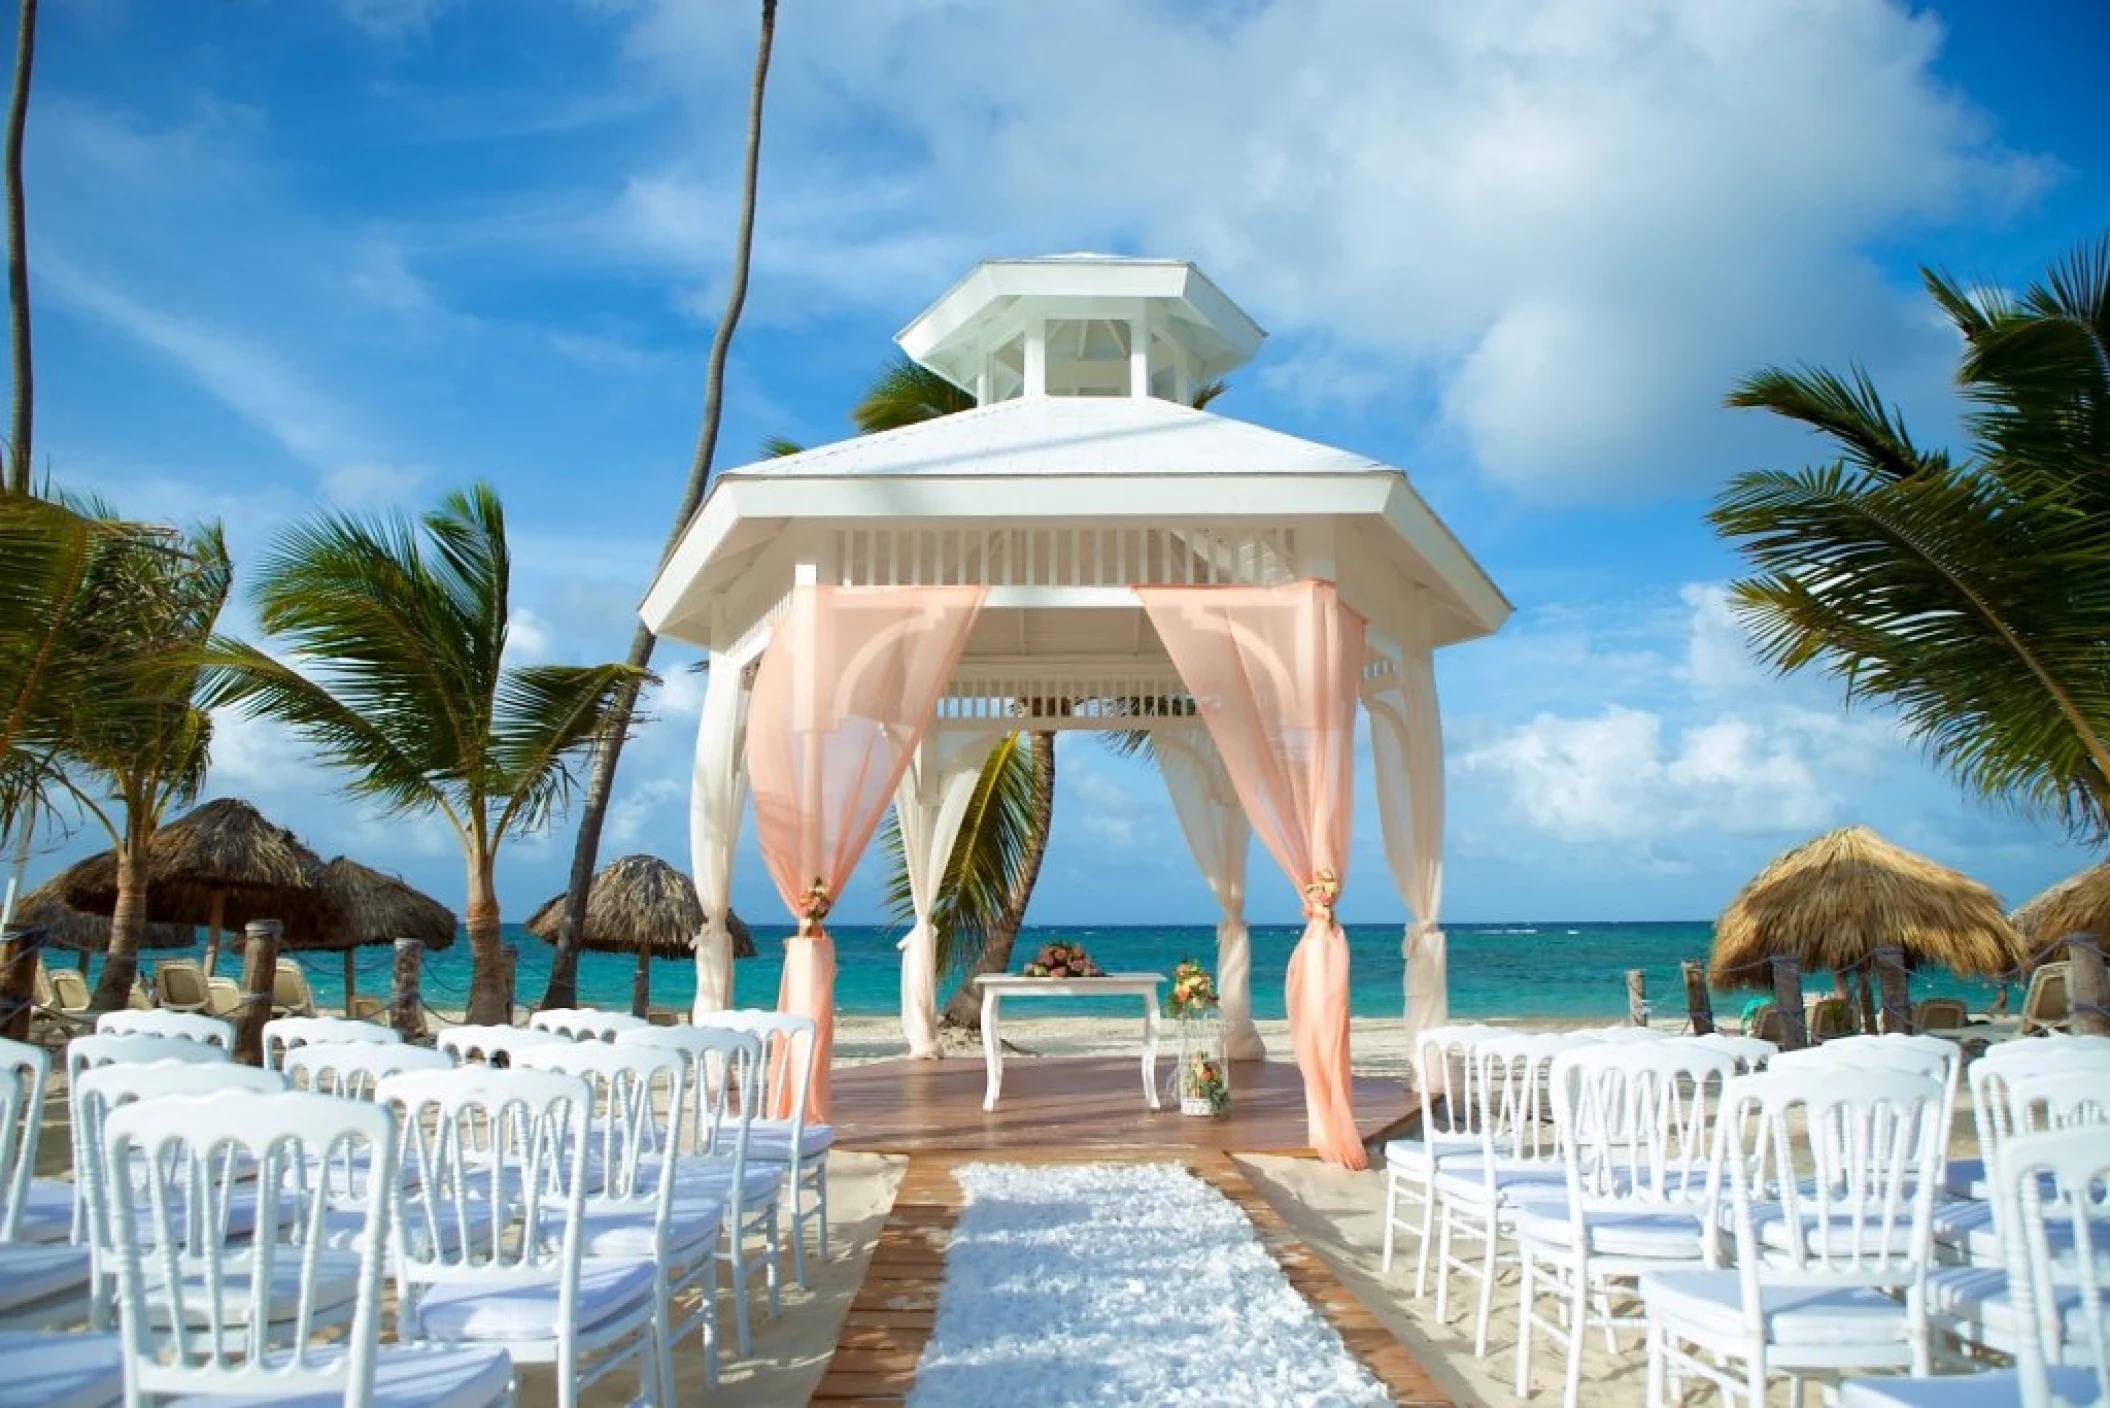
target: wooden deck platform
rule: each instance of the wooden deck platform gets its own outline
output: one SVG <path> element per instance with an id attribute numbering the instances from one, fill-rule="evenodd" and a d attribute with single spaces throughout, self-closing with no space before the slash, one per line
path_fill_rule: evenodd
<path id="1" fill-rule="evenodd" d="M 1102 1156 L 1215 1152 L 1310 1154 L 1302 1081 L 1294 1065 L 1282 1062 L 1233 1062 L 1231 1113 L 1222 1119 L 1184 1118 L 1172 1107 L 1154 1113 L 1144 1106 L 1136 1058 L 1007 1057 L 1002 1096 L 995 1112 L 982 1112 L 986 1068 L 980 1059 L 955 1057 L 939 1061 L 895 1060 L 835 1070 L 830 1111 L 838 1148 L 868 1152 L 949 1154 L 1088 1149 Z M 1352 1085 L 1357 1123 L 1366 1143 L 1388 1137 L 1419 1113 L 1407 1088 L 1395 1081 L 1358 1077 Z M 1161 1077 L 1173 1062 L 1161 1053 Z"/>

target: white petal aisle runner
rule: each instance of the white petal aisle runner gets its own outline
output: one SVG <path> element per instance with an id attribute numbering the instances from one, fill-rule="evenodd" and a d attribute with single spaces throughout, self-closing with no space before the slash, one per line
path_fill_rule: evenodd
<path id="1" fill-rule="evenodd" d="M 1238 1207 L 1182 1168 L 1169 1164 L 1028 1166 L 974 1163 L 955 1170 L 966 1203 L 949 1246 L 936 1322 L 908 1401 L 915 1408 L 983 1408 L 987 1405 L 1385 1405 L 1389 1395 L 1285 1278 Z"/>

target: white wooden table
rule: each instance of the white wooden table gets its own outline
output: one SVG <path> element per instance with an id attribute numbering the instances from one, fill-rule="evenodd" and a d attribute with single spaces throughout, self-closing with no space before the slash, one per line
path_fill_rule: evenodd
<path id="1" fill-rule="evenodd" d="M 1144 1003 L 1144 1022 L 1141 1074 L 1145 1103 L 1150 1110 L 1160 1109 L 1156 1078 L 1156 1055 L 1159 1032 L 1160 990 L 1167 979 L 1160 973 L 1130 972 L 1091 978 L 1043 978 L 1009 974 L 985 975 L 977 979 L 982 991 L 981 1028 L 987 1074 L 984 1111 L 993 1111 L 1001 1092 L 1003 1072 L 999 1006 L 1006 998 L 1055 998 L 1136 997 Z"/>

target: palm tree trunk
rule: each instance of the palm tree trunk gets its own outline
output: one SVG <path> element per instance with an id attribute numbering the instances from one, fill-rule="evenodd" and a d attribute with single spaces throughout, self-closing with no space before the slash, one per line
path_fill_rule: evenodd
<path id="1" fill-rule="evenodd" d="M 32 471 L 33 386 L 26 236 L 26 203 L 23 179 L 23 153 L 31 85 L 38 0 L 21 0 L 17 52 L 5 137 L 4 153 L 13 392 L 7 471 L 7 492 L 23 496 L 30 492 Z"/>
<path id="2" fill-rule="evenodd" d="M 466 925 L 473 966 L 466 1020 L 472 1024 L 510 1024 L 512 1016 L 507 999 L 500 913 L 493 881 L 494 859 L 486 854 L 469 858 L 469 886 Z"/>
<path id="3" fill-rule="evenodd" d="M 148 895 L 148 830 L 128 824 L 123 840 L 116 850 L 117 892 L 105 961 L 91 999 L 91 1011 L 101 1012 L 126 1008 L 138 973 L 138 955 L 146 924 Z"/>
<path id="4" fill-rule="evenodd" d="M 1004 912 L 990 928 L 981 951 L 947 1004 L 941 1018 L 945 1024 L 978 1031 L 981 995 L 973 979 L 983 975 L 1008 971 L 1015 941 L 1036 884 L 1051 830 L 1056 776 L 1055 735 L 1049 730 L 1030 734 L 1032 751 L 1031 830 L 1007 897 Z"/>
<path id="5" fill-rule="evenodd" d="M 741 316 L 749 280 L 765 92 L 773 39 L 777 0 L 762 0 L 760 32 L 751 88 L 741 210 L 725 313 L 715 330 L 707 361 L 703 418 L 689 476 L 660 564 L 665 565 L 694 517 L 708 487 L 722 415 L 724 372 L 732 337 Z M 582 812 L 564 907 L 552 956 L 550 978 L 542 1003 L 545 1008 L 576 1006 L 578 941 L 620 755 L 633 718 L 639 686 L 631 685 L 621 693 L 599 744 Z M 640 670 L 649 665 L 657 638 L 641 625 L 634 634 L 627 664 Z"/>

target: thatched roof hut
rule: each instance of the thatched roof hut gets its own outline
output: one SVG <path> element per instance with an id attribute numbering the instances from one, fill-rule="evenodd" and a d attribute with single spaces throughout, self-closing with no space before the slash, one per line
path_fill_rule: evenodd
<path id="1" fill-rule="evenodd" d="M 397 878 L 340 855 L 322 867 L 319 882 L 326 916 L 318 936 L 288 942 L 288 948 L 342 952 L 344 967 L 344 1011 L 353 1016 L 357 997 L 356 950 L 362 947 L 392 943 L 399 938 L 419 938 L 429 951 L 445 948 L 456 939 L 457 917 L 448 907 Z"/>
<path id="2" fill-rule="evenodd" d="M 41 926 L 45 931 L 45 945 L 98 955 L 108 949 L 110 917 L 82 912 L 66 904 L 62 892 L 63 875 L 19 897 L 11 923 L 17 926 Z M 185 924 L 149 923 L 142 938 L 142 949 L 163 951 L 190 948 L 199 938 L 195 926 Z"/>
<path id="3" fill-rule="evenodd" d="M 2008 918 L 2024 938 L 2035 956 L 2070 933 L 2093 933 L 2100 939 L 2110 938 L 2110 862 L 2103 862 L 2055 884 L 2014 911 Z M 2054 959 L 2063 955 L 2053 953 L 2046 956 Z"/>
<path id="4" fill-rule="evenodd" d="M 633 1006 L 649 995 L 649 962 L 651 958 L 687 958 L 693 954 L 693 943 L 703 924 L 703 910 L 689 876 L 662 860 L 644 854 L 617 858 L 596 875 L 589 890 L 582 946 L 594 951 L 637 955 L 639 972 Z M 529 932 L 547 942 L 555 943 L 565 897 L 562 892 L 543 905 L 525 923 Z M 733 916 L 729 923 L 736 956 L 753 956 L 753 938 L 744 922 Z"/>
<path id="5" fill-rule="evenodd" d="M 1938 965 L 1961 975 L 1991 977 L 2010 971 L 2022 960 L 2022 942 L 1990 890 L 1960 873 L 1894 846 L 1866 827 L 1853 826 L 1818 837 L 1779 856 L 1745 887 L 1717 919 L 1709 979 L 1716 989 L 1765 988 L 1770 981 L 1765 958 L 1791 955 L 1803 969 L 1827 968 L 1837 972 L 1862 964 L 1878 947 L 1899 947 L 1910 961 Z"/>
<path id="6" fill-rule="evenodd" d="M 208 925 L 216 932 L 263 919 L 280 919 L 289 939 L 313 941 L 319 936 L 325 911 L 320 890 L 321 860 L 289 831 L 270 822 L 251 805 L 238 799 L 219 799 L 201 805 L 179 820 L 159 828 L 149 847 L 148 911 L 151 920 Z M 106 851 L 78 863 L 62 875 L 60 884 L 67 903 L 78 909 L 108 916 L 115 908 L 117 895 L 116 853 Z"/>

